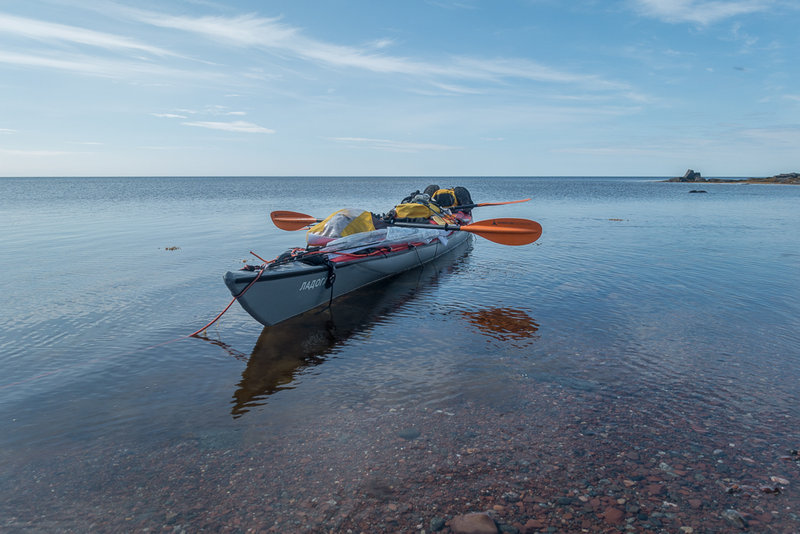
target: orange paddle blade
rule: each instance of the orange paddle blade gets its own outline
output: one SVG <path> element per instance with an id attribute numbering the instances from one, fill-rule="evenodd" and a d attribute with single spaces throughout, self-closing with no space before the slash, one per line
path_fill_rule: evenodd
<path id="1" fill-rule="evenodd" d="M 542 227 L 538 222 L 526 219 L 512 218 L 499 218 L 476 222 L 465 226 L 461 226 L 459 230 L 476 234 L 491 241 L 501 244 L 515 246 L 526 245 L 534 242 L 540 238 L 542 233 Z"/>
<path id="2" fill-rule="evenodd" d="M 290 211 L 274 211 L 269 214 L 276 227 L 284 230 L 291 231 L 300 230 L 308 226 L 319 222 L 319 220 L 309 215 Z"/>

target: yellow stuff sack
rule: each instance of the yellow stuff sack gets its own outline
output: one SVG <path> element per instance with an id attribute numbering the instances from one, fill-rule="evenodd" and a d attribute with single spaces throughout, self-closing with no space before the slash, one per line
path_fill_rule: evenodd
<path id="1" fill-rule="evenodd" d="M 438 205 L 444 208 L 449 208 L 458 205 L 456 194 L 454 189 L 438 189 L 431 197 Z"/>
<path id="2" fill-rule="evenodd" d="M 323 244 L 332 240 L 358 233 L 373 231 L 376 229 L 373 220 L 373 214 L 368 211 L 352 209 L 343 209 L 335 212 L 322 221 L 311 227 L 307 233 L 307 241 L 309 245 Z"/>
<path id="3" fill-rule="evenodd" d="M 435 205 L 429 204 L 429 205 L 418 203 L 403 203 L 394 207 L 395 218 L 400 219 L 409 219 L 424 218 L 426 219 L 434 215 L 437 215 L 442 212 Z"/>

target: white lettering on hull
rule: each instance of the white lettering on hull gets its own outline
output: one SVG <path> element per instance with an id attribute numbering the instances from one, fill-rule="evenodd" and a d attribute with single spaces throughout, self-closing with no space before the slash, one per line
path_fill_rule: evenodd
<path id="1" fill-rule="evenodd" d="M 303 291 L 308 290 L 315 289 L 323 285 L 325 281 L 324 277 L 309 281 L 305 281 L 300 285 L 299 291 Z"/>

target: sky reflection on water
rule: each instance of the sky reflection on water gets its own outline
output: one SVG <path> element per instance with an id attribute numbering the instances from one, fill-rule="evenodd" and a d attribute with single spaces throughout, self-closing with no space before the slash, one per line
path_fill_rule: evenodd
<path id="1" fill-rule="evenodd" d="M 221 274 L 242 264 L 250 249 L 267 258 L 302 240 L 302 233 L 280 232 L 266 220 L 269 210 L 290 209 L 323 216 L 345 205 L 378 211 L 428 182 L 421 179 L 209 179 L 48 180 L 46 189 L 31 180 L 0 180 L 0 213 L 13 227 L 1 258 L 4 330 L 0 333 L 0 412 L 8 429 L 0 438 L 4 493 L 18 486 L 53 453 L 68 454 L 61 465 L 73 465 L 90 455 L 114 459 L 122 447 L 136 456 L 186 443 L 250 454 L 250 447 L 279 448 L 300 435 L 337 434 L 335 422 L 353 424 L 355 434 L 341 435 L 344 458 L 387 430 L 386 414 L 397 414 L 397 429 L 423 427 L 433 414 L 461 414 L 449 424 L 475 425 L 482 413 L 507 413 L 523 419 L 532 405 L 544 422 L 570 440 L 572 424 L 598 438 L 611 424 L 623 442 L 649 448 L 645 430 L 659 436 L 661 449 L 702 456 L 734 442 L 766 465 L 778 452 L 800 446 L 798 395 L 800 366 L 800 235 L 789 230 L 800 224 L 800 188 L 709 184 L 707 195 L 688 195 L 689 186 L 638 179 L 523 178 L 453 179 L 453 185 L 466 185 L 478 203 L 533 197 L 533 202 L 476 210 L 477 220 L 500 216 L 533 218 L 543 224 L 543 237 L 532 247 L 505 247 L 476 238 L 470 252 L 426 272 L 414 272 L 337 304 L 332 311 L 265 330 L 236 306 L 208 332 L 210 342 L 180 338 L 210 320 L 229 300 Z M 357 414 L 368 414 L 384 426 L 373 431 Z M 782 504 L 797 507 L 794 493 Z M 349 470 L 364 468 L 354 457 Z"/>

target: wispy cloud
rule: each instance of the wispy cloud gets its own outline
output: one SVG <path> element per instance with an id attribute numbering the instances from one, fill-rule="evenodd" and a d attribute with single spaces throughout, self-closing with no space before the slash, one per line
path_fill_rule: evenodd
<path id="1" fill-rule="evenodd" d="M 364 148 L 378 150 L 397 152 L 443 151 L 456 150 L 460 150 L 460 147 L 436 144 L 398 141 L 382 139 L 355 137 L 335 137 L 330 139 L 337 142 L 344 143 L 354 148 Z"/>
<path id="2" fill-rule="evenodd" d="M 9 134 L 16 133 L 16 130 L 12 129 L 4 128 L 0 128 L 0 134 Z"/>
<path id="3" fill-rule="evenodd" d="M 372 41 L 366 44 L 367 47 L 377 49 L 383 49 L 389 47 L 393 45 L 395 41 L 393 39 L 383 38 L 385 39 L 380 39 Z"/>
<path id="4" fill-rule="evenodd" d="M 731 38 L 736 41 L 741 42 L 743 46 L 743 51 L 748 51 L 759 42 L 759 37 L 755 37 L 743 31 L 741 23 L 734 23 L 731 29 Z"/>
<path id="5" fill-rule="evenodd" d="M 194 121 L 192 122 L 182 122 L 183 125 L 233 132 L 244 133 L 266 133 L 271 134 L 276 132 L 274 130 L 257 125 L 253 123 L 242 121 L 225 122 L 213 121 Z"/>
<path id="6" fill-rule="evenodd" d="M 39 67 L 59 70 L 63 70 L 87 74 L 101 75 L 105 72 L 101 65 L 84 57 L 79 57 L 72 59 L 57 58 L 28 54 L 24 54 L 0 51 L 0 63 L 10 64 L 18 66 Z"/>
<path id="7" fill-rule="evenodd" d="M 709 25 L 728 18 L 767 10 L 774 5 L 774 0 L 633 0 L 633 4 L 641 14 L 670 23 L 681 23 L 686 22 L 704 25 Z"/>
<path id="8" fill-rule="evenodd" d="M 161 80 L 180 79 L 201 80 L 218 80 L 222 77 L 219 73 L 177 69 L 152 62 L 123 59 L 104 59 L 96 56 L 83 54 L 71 55 L 60 54 L 56 55 L 33 53 L 0 52 L 0 63 L 20 67 L 26 67 L 56 70 L 85 75 L 118 79 L 141 79 L 143 83 L 154 84 Z"/>
<path id="9" fill-rule="evenodd" d="M 279 17 L 267 17 L 251 14 L 235 16 L 198 16 L 176 15 L 106 3 L 99 11 L 107 16 L 169 30 L 174 41 L 174 30 L 193 34 L 226 47 L 267 51 L 282 60 L 293 59 L 327 68 L 356 69 L 373 73 L 404 76 L 414 80 L 413 90 L 420 91 L 425 84 L 453 94 L 485 93 L 485 88 L 469 87 L 476 83 L 508 84 L 517 81 L 578 86 L 593 93 L 617 91 L 622 99 L 633 93 L 628 85 L 596 75 L 570 71 L 525 58 L 491 57 L 473 57 L 461 55 L 431 54 L 423 59 L 386 53 L 395 42 L 390 39 L 379 39 L 360 46 L 333 43 L 309 37 L 302 29 L 286 23 Z M 60 70 L 86 75 L 145 80 L 149 83 L 164 83 L 170 79 L 204 79 L 210 81 L 221 81 L 232 76 L 275 79 L 279 75 L 252 68 L 235 74 L 218 65 L 215 69 L 198 69 L 196 65 L 208 62 L 124 36 L 67 25 L 4 14 L 0 14 L 0 33 L 47 43 L 61 43 L 66 46 L 0 52 L 0 63 L 37 68 Z M 97 51 L 131 55 L 120 57 L 101 55 Z M 191 63 L 179 68 L 176 60 Z M 638 0 L 642 2 L 658 2 L 658 0 Z"/>
<path id="10" fill-rule="evenodd" d="M 485 91 L 479 89 L 451 84 L 442 83 L 438 82 L 432 82 L 433 86 L 441 90 L 446 94 L 481 94 L 485 92 Z M 416 91 L 426 94 L 431 94 L 431 91 Z"/>
<path id="11" fill-rule="evenodd" d="M 194 33 L 230 46 L 262 49 L 284 56 L 288 54 L 297 58 L 330 67 L 359 69 L 377 73 L 406 75 L 425 78 L 442 83 L 442 79 L 457 80 L 478 80 L 500 82 L 509 79 L 520 79 L 539 82 L 573 84 L 581 84 L 595 89 L 608 90 L 630 89 L 626 84 L 605 80 L 598 76 L 575 73 L 547 66 L 527 59 L 489 58 L 478 58 L 463 56 L 444 57 L 435 62 L 375 52 L 375 42 L 363 48 L 326 42 L 308 37 L 299 29 L 282 22 L 280 18 L 271 18 L 247 15 L 233 17 L 211 16 L 196 17 L 184 16 L 174 16 L 136 9 L 126 9 L 124 13 L 137 21 L 159 27 Z M 386 40 L 377 42 L 382 47 L 388 45 L 391 41 Z"/>
<path id="12" fill-rule="evenodd" d="M 497 81 L 511 78 L 526 79 L 532 81 L 573 84 L 575 83 L 584 84 L 607 89 L 620 89 L 627 88 L 627 85 L 603 80 L 597 76 L 573 73 L 557 69 L 526 59 L 509 59 L 503 58 L 481 59 L 466 57 L 457 57 L 449 64 L 438 66 L 431 71 L 442 75 L 463 78 L 471 78 Z"/>
<path id="13" fill-rule="evenodd" d="M 431 70 L 428 65 L 403 58 L 370 53 L 355 47 L 331 44 L 306 37 L 298 29 L 282 23 L 279 18 L 270 18 L 247 15 L 232 17 L 208 16 L 201 17 L 171 16 L 139 10 L 128 10 L 130 14 L 139 21 L 160 27 L 180 30 L 197 34 L 237 47 L 254 47 L 290 53 L 301 58 L 341 67 L 355 67 L 377 72 L 416 74 L 423 74 Z"/>
<path id="14" fill-rule="evenodd" d="M 156 117 L 163 118 L 167 118 L 184 119 L 188 118 L 187 116 L 173 113 L 151 113 L 151 115 Z"/>
<path id="15" fill-rule="evenodd" d="M 129 37 L 77 26 L 0 13 L 0 35 L 3 39 L 14 38 L 15 48 L 4 46 L 0 54 L 0 63 L 13 66 L 62 71 L 85 75 L 121 79 L 138 80 L 149 85 L 163 85 L 166 79 L 220 80 L 222 76 L 219 72 L 197 69 L 195 64 L 180 69 L 175 61 L 197 61 L 185 55 Z"/>
<path id="16" fill-rule="evenodd" d="M 146 53 L 159 56 L 172 56 L 177 55 L 165 49 L 157 47 L 128 38 L 78 27 L 21 17 L 0 13 L 0 33 L 20 36 L 41 41 L 52 42 L 56 41 L 101 48 L 109 50 L 125 50 Z"/>

